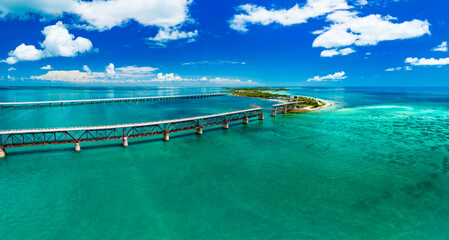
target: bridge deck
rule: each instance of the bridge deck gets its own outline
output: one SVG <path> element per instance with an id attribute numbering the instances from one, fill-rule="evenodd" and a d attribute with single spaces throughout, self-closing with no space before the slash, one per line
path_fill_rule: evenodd
<path id="1" fill-rule="evenodd" d="M 202 116 L 187 118 L 151 122 L 124 124 L 111 125 L 99 126 L 75 127 L 63 128 L 58 128 L 36 129 L 24 129 L 14 130 L 0 131 L 0 135 L 14 134 L 35 133 L 49 133 L 54 132 L 73 131 L 96 130 L 102 130 L 116 128 L 123 128 L 138 127 L 154 125 L 173 124 L 183 122 L 193 121 L 205 119 L 224 117 L 237 114 L 243 114 L 255 111 L 260 111 L 259 115 L 262 114 L 262 108 L 256 108 L 252 109 L 231 112 Z M 255 115 L 251 117 L 259 116 Z"/>
<path id="2" fill-rule="evenodd" d="M 211 97 L 229 95 L 225 93 L 217 93 L 215 94 L 208 94 L 186 95 L 165 96 L 147 97 L 121 98 L 98 99 L 76 100 L 70 100 L 48 101 L 24 102 L 6 102 L 0 103 L 0 108 L 13 107 L 18 107 L 39 106 L 56 106 L 82 104 L 108 103 L 119 102 L 128 102 L 147 101 L 151 101 L 168 100 L 177 99 L 198 98 Z"/>
<path id="3" fill-rule="evenodd" d="M 86 142 L 112 140 L 122 139 L 127 142 L 127 138 L 132 138 L 164 134 L 164 140 L 168 140 L 168 134 L 172 132 L 176 132 L 194 129 L 200 129 L 202 134 L 201 128 L 221 124 L 227 127 L 227 123 L 243 119 L 243 123 L 248 123 L 248 118 L 260 116 L 264 113 L 262 108 L 255 108 L 246 110 L 203 116 L 189 118 L 142 123 L 99 126 L 62 128 L 40 129 L 29 129 L 0 131 L 0 145 L 1 153 L 5 154 L 4 149 L 14 147 L 20 147 L 38 145 L 58 144 L 71 143 L 76 143 L 79 149 L 79 142 Z"/>

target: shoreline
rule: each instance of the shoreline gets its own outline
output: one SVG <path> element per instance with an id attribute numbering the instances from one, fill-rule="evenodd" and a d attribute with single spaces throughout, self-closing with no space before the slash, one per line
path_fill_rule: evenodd
<path id="1" fill-rule="evenodd" d="M 296 110 L 293 110 L 289 112 L 295 113 L 310 112 L 318 111 L 334 106 L 334 103 L 330 102 L 325 102 L 325 105 L 315 108 L 311 108 L 310 106 Z"/>

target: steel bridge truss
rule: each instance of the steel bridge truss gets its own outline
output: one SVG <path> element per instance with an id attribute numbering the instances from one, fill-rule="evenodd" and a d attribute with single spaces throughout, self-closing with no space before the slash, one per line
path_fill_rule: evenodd
<path id="1" fill-rule="evenodd" d="M 7 148 L 40 145 L 74 143 L 100 141 L 124 139 L 157 135 L 202 128 L 242 120 L 247 122 L 248 118 L 261 117 L 264 111 L 260 108 L 253 109 L 198 117 L 147 123 L 114 125 L 93 127 L 83 127 L 65 128 L 45 129 L 23 130 L 0 131 L 0 148 L 3 150 Z"/>

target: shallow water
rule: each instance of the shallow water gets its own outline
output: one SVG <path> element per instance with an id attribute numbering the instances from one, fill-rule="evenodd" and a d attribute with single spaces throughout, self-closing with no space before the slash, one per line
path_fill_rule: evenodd
<path id="1" fill-rule="evenodd" d="M 351 88 L 297 88 L 289 93 L 333 100 L 338 104 L 330 110 L 318 113 L 280 115 L 275 118 L 266 116 L 264 121 L 253 120 L 247 125 L 233 123 L 227 131 L 217 127 L 204 129 L 202 137 L 189 132 L 171 134 L 170 142 L 162 142 L 159 136 L 130 140 L 129 148 L 122 148 L 119 141 L 100 143 L 82 143 L 82 152 L 74 153 L 72 145 L 49 146 L 8 149 L 8 158 L 0 160 L 0 239 L 290 239 L 446 239 L 449 234 L 449 139 L 449 89 Z M 175 118 L 215 113 L 248 108 L 253 104 L 267 106 L 273 103 L 259 100 L 233 97 L 214 97 L 197 101 L 110 104 L 14 110 L 0 109 L 1 129 L 95 124 L 150 121 L 154 119 Z M 0 90 L 0 99 L 12 99 L 15 94 L 23 99 L 46 100 L 66 91 L 85 97 L 103 97 L 105 93 L 92 89 L 34 89 Z M 173 94 L 216 92 L 218 89 L 174 89 Z M 130 89 L 140 96 L 158 95 L 159 89 Z M 126 96 L 127 89 L 108 89 L 110 97 Z"/>

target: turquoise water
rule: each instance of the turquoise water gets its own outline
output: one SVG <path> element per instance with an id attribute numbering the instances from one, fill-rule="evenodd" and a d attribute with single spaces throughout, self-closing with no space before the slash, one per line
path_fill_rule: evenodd
<path id="1" fill-rule="evenodd" d="M 8 158 L 0 160 L 0 239 L 339 239 L 449 239 L 449 89 L 387 88 L 296 88 L 289 93 L 328 99 L 336 102 L 336 107 L 320 113 L 279 115 L 276 119 L 266 116 L 264 121 L 253 120 L 247 125 L 233 123 L 227 131 L 218 127 L 205 129 L 202 137 L 189 132 L 171 134 L 169 143 L 161 141 L 160 136 L 130 140 L 128 149 L 121 147 L 120 142 L 82 143 L 80 153 L 74 153 L 72 145 L 65 145 L 8 149 Z M 230 96 L 195 100 L 142 103 L 111 104 L 27 109 L 0 109 L 0 129 L 89 125 L 145 121 L 215 113 L 248 108 L 252 105 L 269 106 L 271 102 Z M 160 89 L 156 88 L 134 89 L 97 89 L 24 88 L 18 89 L 0 89 L 0 101 L 12 100 L 41 100 L 78 97 L 83 98 L 127 96 L 129 91 L 138 96 L 216 92 L 220 89 Z"/>

